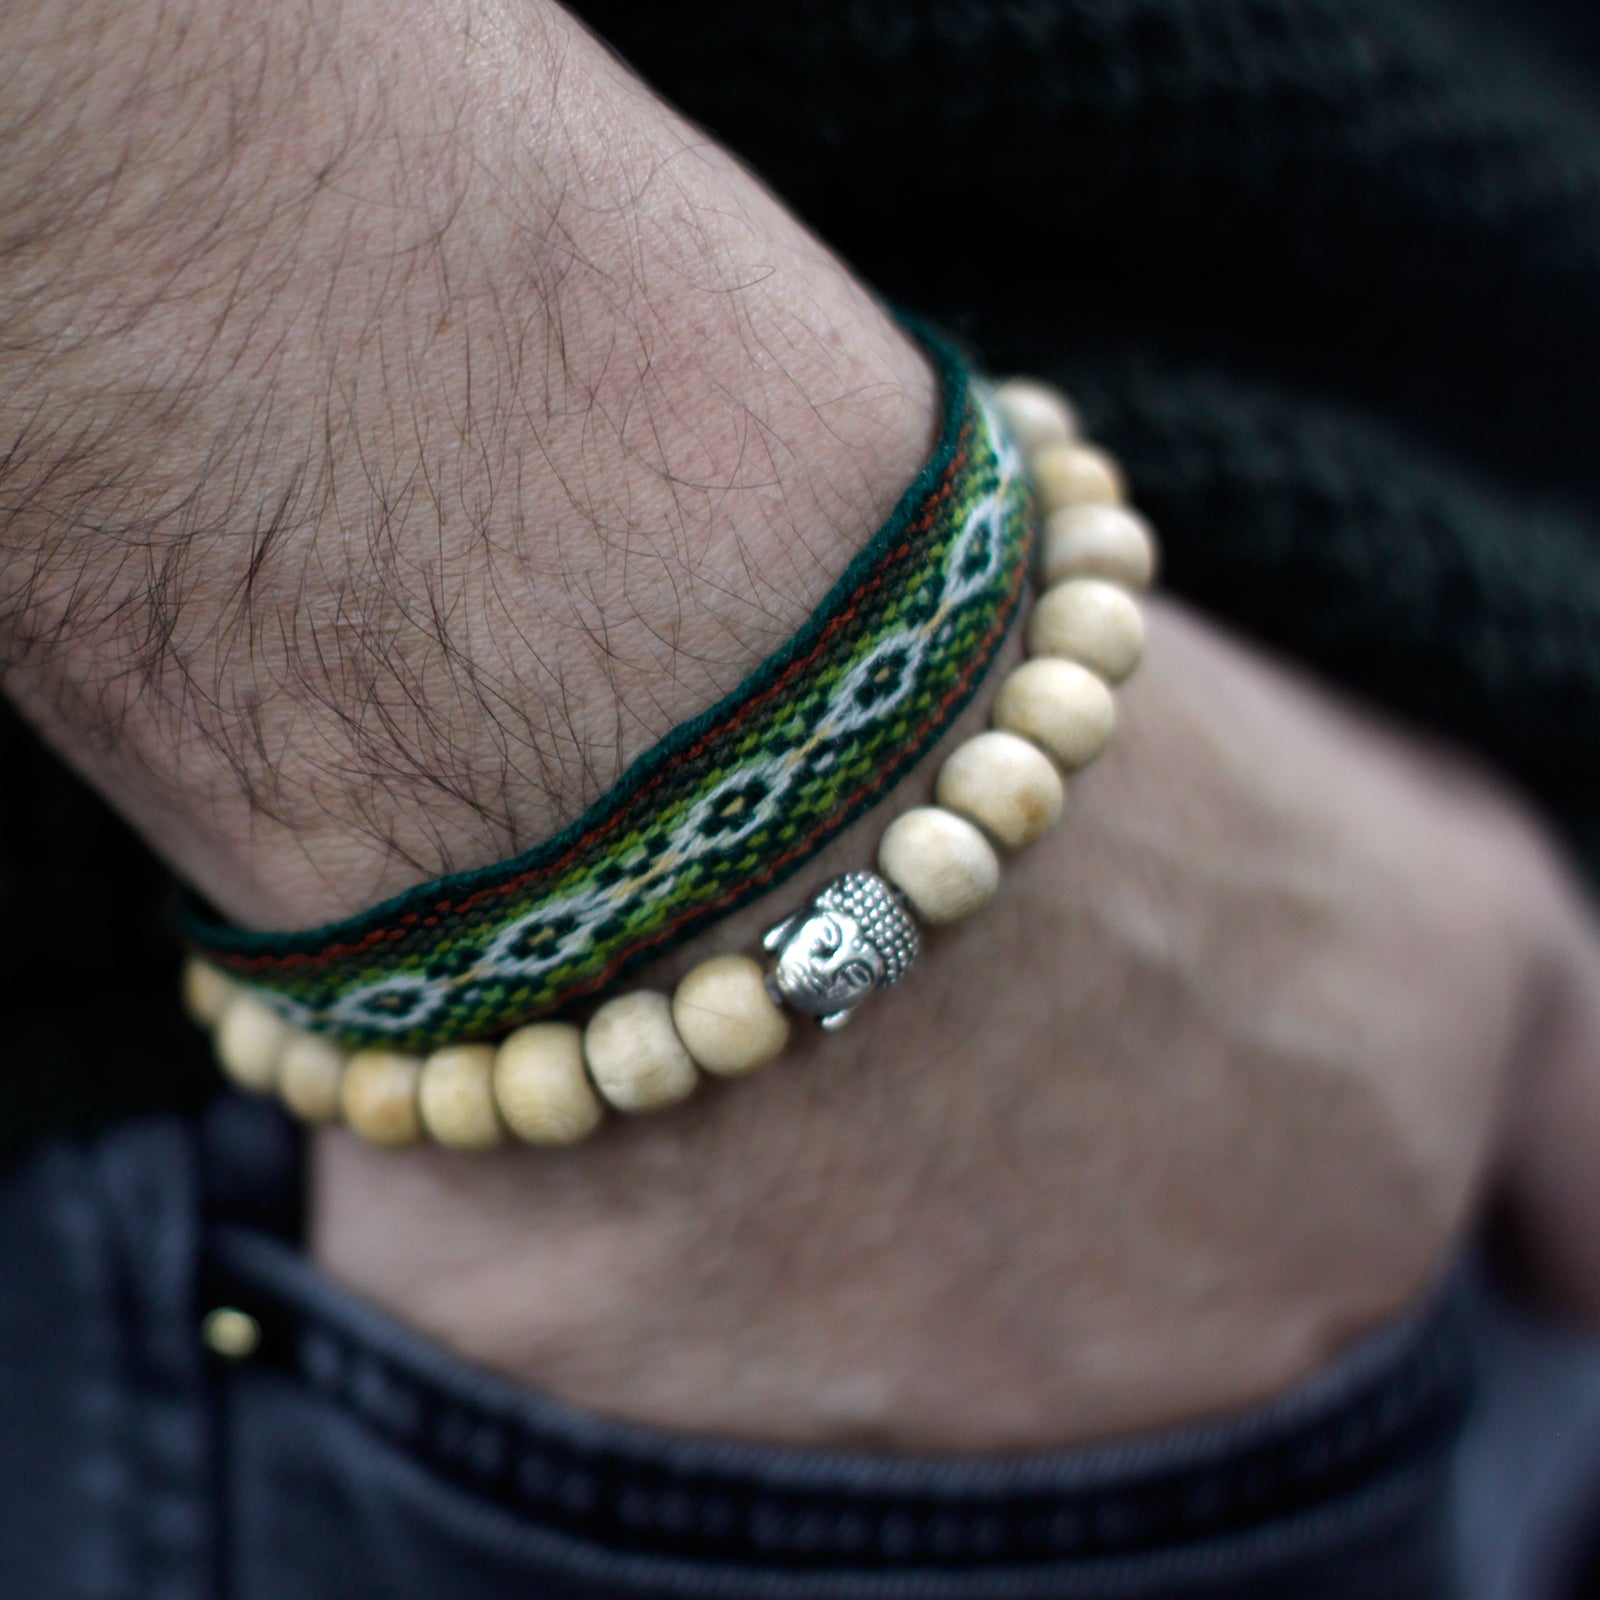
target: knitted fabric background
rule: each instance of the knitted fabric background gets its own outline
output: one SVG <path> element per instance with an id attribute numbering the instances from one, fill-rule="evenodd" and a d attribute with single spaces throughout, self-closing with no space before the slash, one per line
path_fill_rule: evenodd
<path id="1" fill-rule="evenodd" d="M 1119 452 L 1166 541 L 1171 588 L 1394 712 L 1477 749 L 1541 802 L 1600 873 L 1600 467 L 1592 394 L 1600 360 L 1600 12 L 1587 0 L 867 0 L 756 8 L 709 0 L 659 7 L 594 0 L 578 8 L 660 89 L 738 150 L 867 278 L 892 298 L 966 333 L 992 370 L 1048 371 L 1073 389 L 1093 430 Z M 133 1106 L 193 1098 L 204 1081 L 204 1051 L 172 1000 L 177 945 L 162 929 L 161 876 L 98 805 L 8 718 L 0 725 L 0 1002 L 7 1017 L 0 1139 L 14 1151 L 48 1125 L 84 1124 Z M 927 218 L 983 214 L 983 228 L 948 227 L 927 250 Z"/>

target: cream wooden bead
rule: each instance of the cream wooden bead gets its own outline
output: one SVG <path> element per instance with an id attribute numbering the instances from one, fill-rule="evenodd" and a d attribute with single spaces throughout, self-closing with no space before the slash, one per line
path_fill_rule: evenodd
<path id="1" fill-rule="evenodd" d="M 230 998 L 218 1022 L 214 1042 L 217 1059 L 225 1074 L 238 1086 L 256 1093 L 270 1092 L 275 1085 L 280 1058 L 290 1036 L 290 1026 L 263 1001 L 247 992 L 239 991 Z"/>
<path id="2" fill-rule="evenodd" d="M 422 1066 L 420 1058 L 382 1049 L 367 1049 L 354 1052 L 347 1062 L 340 1090 L 345 1121 L 359 1136 L 379 1146 L 403 1146 L 417 1142 L 422 1131 L 417 1109 L 417 1088 Z"/>
<path id="3" fill-rule="evenodd" d="M 518 1140 L 537 1145 L 568 1145 L 587 1137 L 603 1119 L 603 1106 L 585 1074 L 581 1029 L 558 1022 L 541 1022 L 522 1027 L 501 1042 L 494 1067 L 493 1089 L 501 1117 Z"/>
<path id="4" fill-rule="evenodd" d="M 1119 503 L 1126 497 L 1121 471 L 1107 454 L 1093 446 L 1082 444 L 1048 446 L 1030 455 L 1028 465 L 1029 473 L 1040 502 L 1046 512 L 1084 503 Z"/>
<path id="5" fill-rule="evenodd" d="M 258 1319 L 235 1307 L 221 1305 L 208 1312 L 201 1324 L 200 1332 L 202 1340 L 215 1356 L 231 1361 L 246 1361 L 259 1349 L 262 1339 L 262 1330 Z"/>
<path id="6" fill-rule="evenodd" d="M 1019 848 L 1040 839 L 1059 818 L 1065 795 L 1060 774 L 1047 756 L 1029 741 L 1002 729 L 976 735 L 957 747 L 946 759 L 936 781 L 936 798 L 939 804 L 981 826 L 991 836 L 1008 847 Z"/>
<path id="7" fill-rule="evenodd" d="M 1156 558 L 1154 538 L 1143 518 L 1125 506 L 1106 504 L 1088 504 L 1065 507 L 1050 514 L 1043 528 L 1041 572 L 1046 586 L 1074 577 L 1095 577 L 1112 581 L 1138 593 L 1148 588 L 1154 576 Z"/>
<path id="8" fill-rule="evenodd" d="M 465 1044 L 440 1048 L 429 1055 L 422 1065 L 417 1092 L 418 1111 L 423 1127 L 432 1139 L 444 1147 L 463 1150 L 486 1150 L 503 1142 L 503 1131 L 495 1109 L 492 1080 L 496 1055 L 495 1047 L 485 1044 Z"/>
<path id="9" fill-rule="evenodd" d="M 184 1008 L 194 1022 L 205 1028 L 215 1027 L 228 1003 L 236 994 L 238 986 L 232 978 L 218 968 L 198 957 L 190 957 L 183 966 L 181 991 Z"/>
<path id="10" fill-rule="evenodd" d="M 1081 663 L 1115 685 L 1132 673 L 1142 656 L 1145 639 L 1144 621 L 1138 605 L 1122 588 L 1099 579 L 1073 579 L 1048 589 L 1039 599 L 1029 621 L 1028 642 L 1031 655 L 1062 657 Z"/>
<path id="11" fill-rule="evenodd" d="M 1044 748 L 1066 771 L 1076 771 L 1092 763 L 1106 749 L 1115 726 L 1114 698 L 1105 683 L 1087 668 L 1067 659 L 1042 657 L 1023 663 L 1004 679 L 997 696 L 992 719 L 997 727 L 1029 739 Z"/>
<path id="12" fill-rule="evenodd" d="M 584 1033 L 584 1054 L 592 1080 L 604 1100 L 618 1110 L 629 1112 L 651 1111 L 675 1104 L 688 1096 L 696 1085 L 696 1071 L 692 1060 L 673 1027 L 670 1002 L 665 995 L 652 991 L 636 991 L 619 996 L 599 1008 L 591 1019 Z"/>
<path id="13" fill-rule="evenodd" d="M 1015 378 L 1002 383 L 992 397 L 995 408 L 1023 451 L 1030 454 L 1048 446 L 1068 444 L 1077 436 L 1078 426 L 1075 412 L 1065 397 L 1052 387 L 1034 380 Z"/>
<path id="14" fill-rule="evenodd" d="M 990 843 L 973 823 L 941 806 L 921 806 L 902 814 L 886 830 L 879 845 L 878 862 L 880 873 L 904 895 L 915 912 L 927 923 L 941 926 L 969 916 L 987 904 L 999 887 L 1000 863 Z"/>
<path id="15" fill-rule="evenodd" d="M 760 1068 L 779 1055 L 789 1039 L 789 1020 L 767 990 L 764 969 L 759 962 L 740 954 L 715 956 L 694 967 L 679 984 L 672 999 L 672 1017 L 678 1036 L 693 1059 L 704 1071 L 721 1076 L 743 1076 Z"/>
<path id="16" fill-rule="evenodd" d="M 303 1120 L 321 1122 L 337 1119 L 341 1109 L 341 1088 L 346 1052 L 328 1038 L 294 1029 L 283 1051 L 278 1070 L 278 1091 L 287 1107 Z"/>

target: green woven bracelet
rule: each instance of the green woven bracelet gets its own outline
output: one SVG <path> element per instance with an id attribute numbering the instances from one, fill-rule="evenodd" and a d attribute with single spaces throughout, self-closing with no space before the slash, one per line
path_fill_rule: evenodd
<path id="1" fill-rule="evenodd" d="M 425 883 L 351 919 L 296 934 L 261 934 L 219 924 L 191 903 L 181 912 L 182 932 L 198 955 L 242 982 L 298 1027 L 348 1043 L 416 1050 L 497 1036 L 603 990 L 637 967 L 792 876 L 895 784 L 944 733 L 984 677 L 1018 609 L 1029 565 L 1031 512 L 1024 467 L 952 350 L 923 334 L 943 386 L 938 447 L 893 512 L 795 636 L 720 703 L 675 730 L 635 761 L 611 790 L 557 836 L 506 862 Z"/>

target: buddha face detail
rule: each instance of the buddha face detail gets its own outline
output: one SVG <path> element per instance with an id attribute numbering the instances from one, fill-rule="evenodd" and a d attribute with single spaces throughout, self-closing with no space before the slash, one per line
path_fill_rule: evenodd
<path id="1" fill-rule="evenodd" d="M 775 957 L 767 982 L 777 998 L 820 1019 L 824 1028 L 840 1027 L 856 1005 L 869 994 L 895 981 L 916 957 L 917 939 L 914 923 L 888 885 L 872 873 L 851 873 L 828 884 L 809 904 L 767 933 L 763 944 Z"/>
<path id="2" fill-rule="evenodd" d="M 786 923 L 772 976 L 783 998 L 798 1009 L 823 1018 L 825 1025 L 836 1025 L 853 1006 L 882 984 L 885 968 L 881 954 L 866 940 L 858 923 L 848 914 L 812 908 Z"/>

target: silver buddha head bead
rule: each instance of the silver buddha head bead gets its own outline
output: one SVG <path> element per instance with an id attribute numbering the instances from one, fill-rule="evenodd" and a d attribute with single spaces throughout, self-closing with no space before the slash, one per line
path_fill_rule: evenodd
<path id="1" fill-rule="evenodd" d="M 868 994 L 894 983 L 912 964 L 919 948 L 915 923 L 892 888 L 874 873 L 859 871 L 846 874 L 826 884 L 808 904 L 767 933 L 762 944 L 774 957 L 767 984 L 775 998 L 820 1019 L 823 1028 L 836 1029 Z"/>

